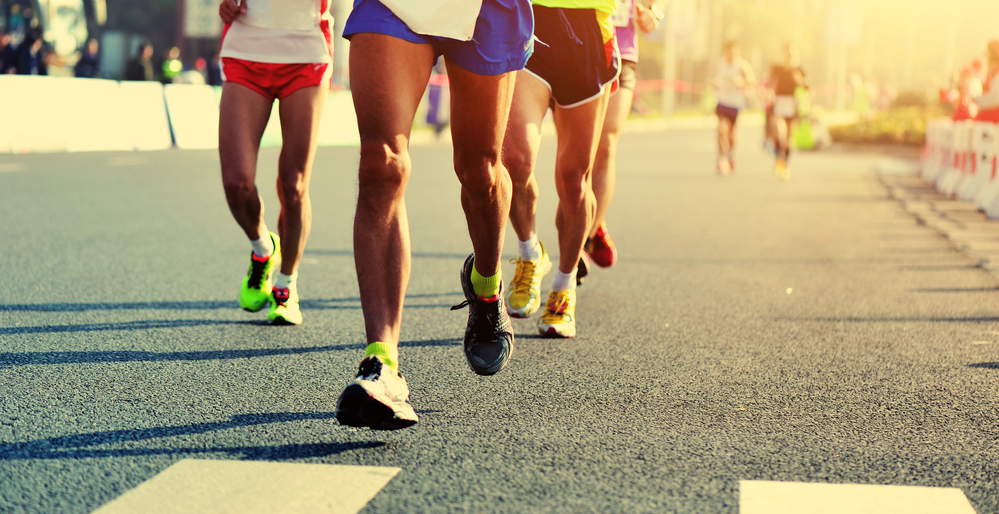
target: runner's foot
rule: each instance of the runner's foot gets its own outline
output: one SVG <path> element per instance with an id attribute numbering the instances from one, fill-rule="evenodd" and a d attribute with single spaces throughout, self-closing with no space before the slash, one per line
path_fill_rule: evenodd
<path id="1" fill-rule="evenodd" d="M 717 170 L 720 175 L 729 175 L 732 171 L 732 167 L 731 163 L 729 159 L 725 157 L 719 157 L 717 166 Z"/>
<path id="2" fill-rule="evenodd" d="M 530 318 L 541 305 L 541 283 L 544 275 L 550 271 L 552 264 L 543 246 L 539 243 L 542 255 L 539 260 L 527 260 L 519 257 L 511 262 L 516 263 L 516 270 L 506 298 L 507 310 L 509 316 L 516 318 Z"/>
<path id="3" fill-rule="evenodd" d="M 774 172 L 777 177 L 782 179 L 786 181 L 790 180 L 790 171 L 788 170 L 786 161 L 784 159 L 778 158 L 775 165 Z"/>
<path id="4" fill-rule="evenodd" d="M 584 248 L 586 252 L 594 262 L 599 266 L 605 268 L 611 267 L 616 263 L 617 257 L 617 252 L 616 247 L 607 230 L 606 224 L 601 221 L 594 236 L 588 240 Z"/>
<path id="5" fill-rule="evenodd" d="M 384 363 L 377 355 L 363 359 L 354 380 L 349 383 L 337 401 L 336 414 L 340 424 L 357 427 L 366 427 L 377 430 L 393 430 L 405 428 L 415 425 L 419 420 L 409 401 L 409 389 L 403 376 Z"/>
<path id="6" fill-rule="evenodd" d="M 581 255 L 580 259 L 577 265 L 577 270 L 576 281 L 577 285 L 582 285 L 584 279 L 588 274 L 589 267 L 590 263 L 590 259 L 585 250 Z M 584 250 L 587 245 L 584 243 Z"/>
<path id="7" fill-rule="evenodd" d="M 576 299 L 576 291 L 551 291 L 546 305 L 546 309 L 543 315 L 539 320 L 538 325 L 539 332 L 542 337 L 557 338 L 570 338 L 575 337 L 576 333 L 574 314 Z"/>
<path id="8" fill-rule="evenodd" d="M 499 294 L 491 298 L 480 298 L 475 294 L 471 281 L 471 274 L 474 261 L 474 253 L 466 259 L 461 271 L 460 280 L 465 298 L 464 302 L 451 308 L 455 311 L 466 306 L 470 309 L 463 343 L 465 355 L 472 370 L 479 375 L 492 375 L 503 369 L 508 363 L 514 348 L 514 338 L 512 326 L 505 303 L 501 285 Z"/>
<path id="9" fill-rule="evenodd" d="M 268 314 L 268 319 L 275 325 L 300 325 L 303 321 L 299 305 L 299 297 L 296 284 L 286 288 L 278 287 L 272 287 L 270 299 L 271 304 Z"/>
<path id="10" fill-rule="evenodd" d="M 273 276 L 281 263 L 280 238 L 272 232 L 269 235 L 274 246 L 274 253 L 268 257 L 259 257 L 251 251 L 250 266 L 246 276 L 243 280 L 239 296 L 240 307 L 249 312 L 256 312 L 260 310 L 266 305 L 271 293 Z"/>

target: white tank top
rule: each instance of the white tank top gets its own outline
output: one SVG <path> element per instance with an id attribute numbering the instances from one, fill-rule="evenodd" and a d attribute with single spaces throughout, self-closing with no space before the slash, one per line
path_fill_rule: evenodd
<path id="1" fill-rule="evenodd" d="M 220 56 L 265 63 L 331 63 L 331 37 L 332 17 L 330 13 L 330 0 L 247 0 L 247 12 L 225 28 L 223 35 Z"/>
<path id="2" fill-rule="evenodd" d="M 728 63 L 724 58 L 718 61 L 717 76 L 720 82 L 717 94 L 718 103 L 726 106 L 740 109 L 745 106 L 745 96 L 742 88 L 736 85 L 736 81 L 740 78 L 745 79 L 742 58 L 737 58 L 732 63 Z"/>

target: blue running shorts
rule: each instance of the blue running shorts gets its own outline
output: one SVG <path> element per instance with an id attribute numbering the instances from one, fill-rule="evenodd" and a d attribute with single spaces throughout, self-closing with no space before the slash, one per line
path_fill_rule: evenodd
<path id="1" fill-rule="evenodd" d="M 378 0 L 354 0 L 353 10 L 346 21 L 343 35 L 347 39 L 358 33 L 374 33 L 388 35 L 414 43 L 433 45 L 436 54 L 470 72 L 482 75 L 498 75 L 523 69 L 534 50 L 533 38 L 534 18 L 530 0 L 483 0 L 482 6 L 471 41 L 461 41 L 444 37 L 428 36 L 415 33 L 388 8 Z"/>

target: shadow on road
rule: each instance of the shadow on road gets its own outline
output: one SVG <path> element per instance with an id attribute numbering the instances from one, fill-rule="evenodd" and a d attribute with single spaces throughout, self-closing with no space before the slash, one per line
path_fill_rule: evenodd
<path id="1" fill-rule="evenodd" d="M 241 359 L 326 352 L 361 349 L 363 344 L 350 344 L 286 348 L 240 349 L 204 351 L 175 352 L 123 351 L 46 352 L 0 353 L 0 368 L 14 366 L 37 365 L 78 364 L 121 362 L 199 361 Z M 419 347 L 449 346 L 460 344 L 454 340 L 419 340 L 400 342 L 400 347 Z"/>
<path id="2" fill-rule="evenodd" d="M 970 364 L 967 366 L 973 368 L 990 369 L 994 369 L 999 370 L 999 362 L 985 362 L 981 363 Z"/>
<path id="3" fill-rule="evenodd" d="M 79 312 L 109 310 L 196 310 L 200 311 L 211 310 L 238 310 L 238 303 L 234 301 L 185 301 L 110 303 L 60 303 L 38 304 L 0 304 L 0 312 Z M 360 309 L 360 297 L 348 297 L 350 298 L 306 299 L 300 302 L 301 308 L 305 310 L 350 309 Z M 458 296 L 462 296 L 461 291 L 456 292 L 407 295 L 406 300 L 417 299 L 443 298 Z M 405 308 L 418 308 L 439 307 L 439 304 L 427 304 L 413 305 L 407 304 Z M 204 323 L 235 323 L 237 322 L 222 321 L 214 322 L 206 321 Z M 0 329 L 0 334 L 6 333 Z"/>
<path id="4" fill-rule="evenodd" d="M 220 422 L 86 433 L 42 439 L 28 442 L 0 444 L 0 460 L 67 459 L 128 457 L 138 456 L 200 454 L 210 453 L 239 455 L 246 460 L 288 460 L 329 456 L 352 450 L 384 447 L 384 442 L 363 442 L 296 444 L 261 446 L 223 446 L 131 448 L 109 449 L 96 447 L 205 433 L 258 425 L 309 420 L 325 420 L 335 418 L 335 413 L 317 412 L 313 413 L 275 413 L 235 415 L 228 420 Z"/>

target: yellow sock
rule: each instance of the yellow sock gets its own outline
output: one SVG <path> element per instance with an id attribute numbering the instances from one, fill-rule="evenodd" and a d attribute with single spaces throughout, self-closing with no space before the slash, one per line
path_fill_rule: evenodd
<path id="1" fill-rule="evenodd" d="M 482 276 L 474 266 L 473 260 L 473 269 L 471 273 L 471 281 L 474 293 L 481 298 L 492 298 L 499 294 L 502 280 L 500 271 L 489 277 Z"/>
<path id="2" fill-rule="evenodd" d="M 365 353 L 365 358 L 372 356 L 378 356 L 382 361 L 386 365 L 398 373 L 398 348 L 383 342 L 372 342 L 367 345 Z"/>

